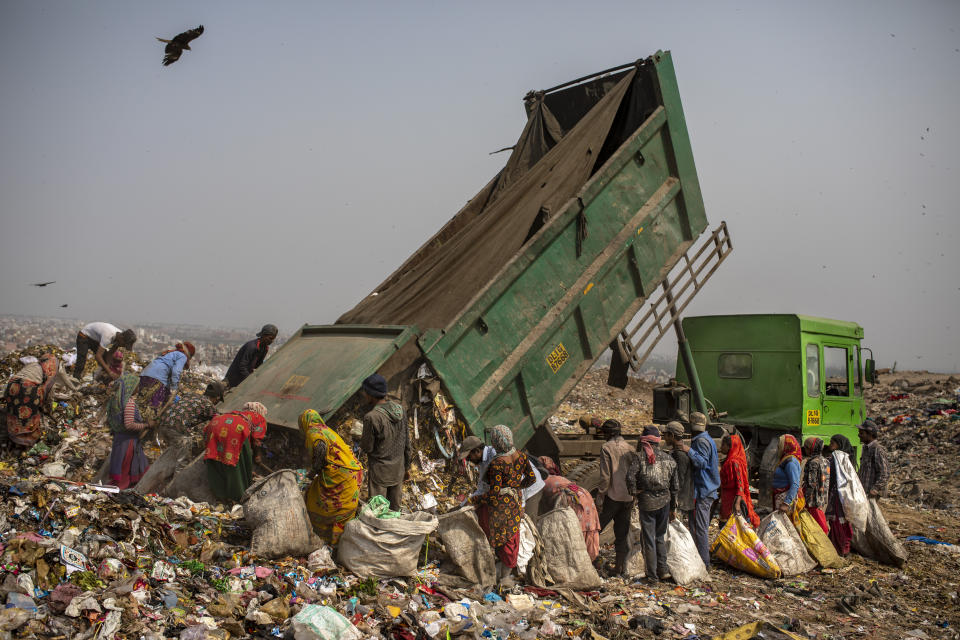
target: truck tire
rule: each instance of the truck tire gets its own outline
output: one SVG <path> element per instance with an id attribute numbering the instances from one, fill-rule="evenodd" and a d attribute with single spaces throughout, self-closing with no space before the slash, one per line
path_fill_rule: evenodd
<path id="1" fill-rule="evenodd" d="M 600 460 L 593 460 L 595 461 L 585 462 L 580 464 L 565 477 L 587 491 L 595 498 L 597 497 L 597 490 L 601 482 Z M 611 544 L 615 541 L 612 521 L 601 531 L 600 538 L 601 545 Z"/>

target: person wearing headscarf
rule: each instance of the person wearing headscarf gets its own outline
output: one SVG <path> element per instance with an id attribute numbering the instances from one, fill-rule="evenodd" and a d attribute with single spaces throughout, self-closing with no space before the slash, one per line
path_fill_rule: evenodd
<path id="1" fill-rule="evenodd" d="M 628 489 L 636 498 L 642 536 L 641 545 L 645 566 L 645 580 L 649 583 L 655 583 L 667 577 L 665 536 L 669 520 L 674 520 L 679 489 L 676 464 L 671 455 L 660 448 L 661 436 L 658 428 L 652 425 L 644 428 L 640 441 L 640 451 L 632 457 L 627 476 Z"/>
<path id="2" fill-rule="evenodd" d="M 739 434 L 726 434 L 721 441 L 721 453 L 725 458 L 720 469 L 720 522 L 725 522 L 732 513 L 739 513 L 745 516 L 754 528 L 760 525 L 760 519 L 753 508 L 749 487 L 749 468 L 743 443 Z"/>
<path id="3" fill-rule="evenodd" d="M 266 408 L 259 402 L 247 402 L 240 411 L 217 415 L 207 423 L 204 432 L 206 440 L 205 461 L 209 486 L 214 495 L 220 500 L 236 502 L 240 501 L 252 481 L 254 463 L 261 462 L 260 447 L 267 431 Z"/>
<path id="4" fill-rule="evenodd" d="M 550 474 L 544 481 L 543 496 L 539 505 L 539 515 L 543 515 L 553 509 L 568 506 L 573 510 L 578 519 L 588 553 L 592 561 L 599 555 L 600 547 L 600 532 L 599 515 L 593 498 L 588 491 L 561 475 L 561 470 L 554 460 L 548 456 L 541 456 L 540 461 Z"/>
<path id="5" fill-rule="evenodd" d="M 690 532 L 705 566 L 709 571 L 710 563 L 709 525 L 712 507 L 717 498 L 720 485 L 719 468 L 719 458 L 715 442 L 707 431 L 707 417 L 702 413 L 693 411 L 690 415 L 690 425 L 693 435 L 690 445 L 683 444 L 679 445 L 689 456 L 693 470 L 693 479 L 695 504 L 688 522 Z"/>
<path id="6" fill-rule="evenodd" d="M 802 509 L 805 503 L 801 486 L 801 467 L 800 463 L 802 455 L 800 445 L 795 437 L 788 434 L 780 435 L 778 443 L 778 464 L 774 471 L 772 482 L 772 495 L 774 507 L 787 513 Z"/>
<path id="7" fill-rule="evenodd" d="M 278 334 L 278 328 L 272 324 L 267 324 L 256 334 L 256 338 L 247 342 L 239 349 L 226 374 L 224 381 L 228 387 L 236 387 L 248 377 L 262 364 L 267 355 L 270 346 Z"/>
<path id="8" fill-rule="evenodd" d="M 600 466 L 600 481 L 597 491 L 596 503 L 600 511 L 600 521 L 601 531 L 612 521 L 614 525 L 615 545 L 615 560 L 611 571 L 615 575 L 621 575 L 624 569 L 629 546 L 628 536 L 634 497 L 630 492 L 627 483 L 627 476 L 632 458 L 636 453 L 636 449 L 621 436 L 622 426 L 618 420 L 610 419 L 602 423 L 599 432 L 607 439 L 601 449 Z"/>
<path id="9" fill-rule="evenodd" d="M 517 564 L 520 540 L 520 524 L 524 517 L 521 494 L 522 489 L 533 484 L 537 478 L 526 454 L 515 449 L 511 430 L 506 425 L 496 425 L 488 430 L 490 440 L 496 454 L 486 471 L 487 492 L 470 499 L 477 510 L 478 521 L 497 557 L 497 574 L 498 582 L 508 577 Z"/>
<path id="10" fill-rule="evenodd" d="M 123 375 L 113 383 L 112 392 L 106 407 L 106 421 L 113 436 L 109 467 L 111 483 L 121 489 L 126 489 L 137 484 L 150 466 L 142 446 L 142 438 L 148 426 L 142 417 L 135 403 L 134 394 L 139 382 L 139 377 L 132 372 Z"/>
<path id="11" fill-rule="evenodd" d="M 801 485 L 807 509 L 826 534 L 830 532 L 824 511 L 828 505 L 830 478 L 830 465 L 823 455 L 824 441 L 817 437 L 809 437 L 803 443 L 803 454 L 807 459 L 803 469 L 803 477 Z"/>
<path id="12" fill-rule="evenodd" d="M 318 412 L 309 408 L 299 416 L 298 423 L 305 439 L 305 448 L 311 459 L 310 473 L 315 477 L 305 495 L 306 506 L 314 530 L 326 543 L 337 545 L 346 523 L 355 516 L 359 499 L 359 489 L 363 474 L 363 468 L 338 434 L 327 426 Z"/>
<path id="13" fill-rule="evenodd" d="M 400 403 L 388 395 L 387 381 L 381 374 L 372 374 L 363 381 L 361 388 L 363 395 L 372 408 L 363 416 L 363 429 L 360 441 L 360 449 L 367 454 L 368 493 L 370 497 L 381 495 L 389 500 L 391 510 L 400 512 L 403 482 L 407 477 L 413 454 L 404 410 Z"/>
<path id="14" fill-rule="evenodd" d="M 496 451 L 493 446 L 485 445 L 477 436 L 467 436 L 460 445 L 460 459 L 472 463 L 477 466 L 477 487 L 470 497 L 478 496 L 488 491 L 489 487 L 486 481 L 486 473 L 490 463 L 496 456 Z M 535 482 L 531 485 L 523 488 L 521 492 L 521 502 L 527 512 L 535 518 L 539 512 L 539 504 L 534 505 L 533 499 L 543 490 L 544 486 L 543 474 L 539 471 L 532 458 L 528 457 L 531 467 L 536 478 Z"/>
<path id="15" fill-rule="evenodd" d="M 52 353 L 47 353 L 40 356 L 37 361 L 26 365 L 12 376 L 5 389 L 6 419 L 6 435 L 13 444 L 21 447 L 30 448 L 38 441 L 43 433 L 43 415 L 49 411 L 49 403 L 45 401 L 53 387 L 60 371 L 58 358 Z"/>
<path id="16" fill-rule="evenodd" d="M 176 343 L 175 347 L 164 351 L 142 370 L 135 394 L 135 402 L 143 420 L 152 425 L 156 423 L 178 389 L 182 372 L 189 367 L 190 361 L 197 351 L 191 342 L 185 341 Z"/>
<path id="17" fill-rule="evenodd" d="M 827 514 L 829 528 L 829 536 L 839 555 L 845 557 L 850 553 L 853 536 L 852 527 L 846 518 L 842 502 L 840 498 L 837 480 L 838 475 L 836 458 L 834 454 L 839 451 L 847 455 L 852 464 L 855 464 L 854 450 L 848 438 L 840 434 L 834 434 L 829 441 L 830 465 Z"/>

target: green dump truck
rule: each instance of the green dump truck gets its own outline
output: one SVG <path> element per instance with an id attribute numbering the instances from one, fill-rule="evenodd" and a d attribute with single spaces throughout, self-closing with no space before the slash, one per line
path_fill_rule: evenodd
<path id="1" fill-rule="evenodd" d="M 867 417 L 862 386 L 874 378 L 874 363 L 871 351 L 860 345 L 865 332 L 857 323 L 791 314 L 723 315 L 683 318 L 682 328 L 692 354 L 695 372 L 704 398 L 723 423 L 733 426 L 743 436 L 751 456 L 751 465 L 759 469 L 761 502 L 768 497 L 763 481 L 775 463 L 775 443 L 781 433 L 791 433 L 802 439 L 815 435 L 827 441 L 834 434 L 846 435 L 860 452 L 857 427 Z M 661 422 L 675 417 L 685 419 L 686 410 L 695 403 L 690 397 L 693 379 L 682 358 L 677 358 L 677 379 L 683 386 L 674 385 L 655 391 L 655 418 Z"/>
<path id="2" fill-rule="evenodd" d="M 458 411 L 463 426 L 482 437 L 485 427 L 504 423 L 514 431 L 516 444 L 554 455 L 588 456 L 600 450 L 594 434 L 559 437 L 542 425 L 603 352 L 614 344 L 621 363 L 639 364 L 733 248 L 725 224 L 707 233 L 707 221 L 670 53 L 662 53 L 542 91 L 531 92 L 523 99 L 528 121 L 505 166 L 467 205 L 368 296 L 331 326 L 304 326 L 227 398 L 227 411 L 250 399 L 266 404 L 271 425 L 296 428 L 299 412 L 312 407 L 334 421 L 355 403 L 361 379 L 379 370 L 415 416 L 424 416 L 424 389 L 440 391 Z"/>

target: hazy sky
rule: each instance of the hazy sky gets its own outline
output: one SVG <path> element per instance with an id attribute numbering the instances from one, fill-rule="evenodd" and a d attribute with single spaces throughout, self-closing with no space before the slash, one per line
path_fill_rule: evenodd
<path id="1" fill-rule="evenodd" d="M 0 4 L 0 213 L 0 313 L 57 315 L 130 324 L 152 321 L 244 326 L 273 322 L 289 333 L 302 323 L 330 323 L 370 291 L 487 182 L 507 158 L 489 152 L 513 144 L 524 124 L 522 95 L 665 49 L 672 50 L 711 227 L 727 219 L 736 250 L 687 313 L 796 312 L 858 321 L 882 365 L 960 371 L 960 2 L 924 2 L 434 2 L 46 2 L 6 0 Z M 155 40 L 200 25 L 207 30 L 172 67 L 162 68 L 163 45 Z M 43 290 L 26 285 L 42 279 L 58 281 Z"/>

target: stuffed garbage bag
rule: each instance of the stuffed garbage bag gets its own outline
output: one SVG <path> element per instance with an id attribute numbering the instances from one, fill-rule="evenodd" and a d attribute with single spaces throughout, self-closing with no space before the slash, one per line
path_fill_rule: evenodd
<path id="1" fill-rule="evenodd" d="M 781 578 L 781 569 L 772 555 L 743 516 L 734 513 L 720 530 L 711 547 L 711 553 L 733 567 L 762 578 Z"/>
<path id="2" fill-rule="evenodd" d="M 773 555 L 781 569 L 783 577 L 787 577 L 801 574 L 816 568 L 817 562 L 810 556 L 797 530 L 788 515 L 778 510 L 765 517 L 758 527 L 757 532 L 761 540 Z"/>
<path id="3" fill-rule="evenodd" d="M 673 520 L 668 525 L 665 540 L 667 552 L 667 566 L 675 582 L 683 586 L 699 581 L 710 581 L 710 576 L 688 529 L 678 520 Z"/>
<path id="4" fill-rule="evenodd" d="M 384 578 L 409 576 L 416 573 L 419 553 L 426 536 L 438 527 L 437 517 L 425 511 L 397 515 L 393 512 L 374 509 L 369 503 L 361 508 L 358 517 L 347 523 L 339 543 L 338 559 L 348 570 L 361 577 L 379 577 Z M 377 517 L 378 511 L 385 517 Z"/>

